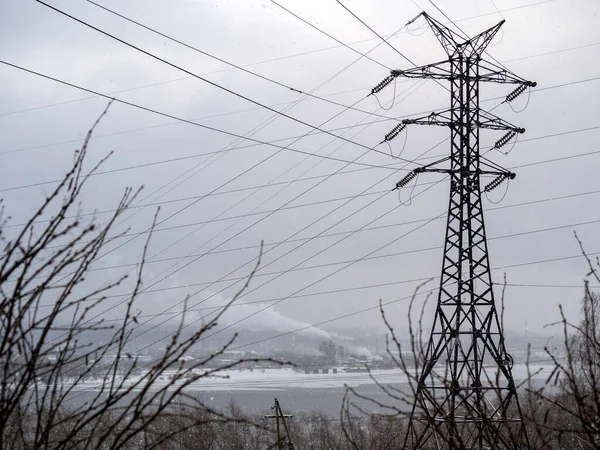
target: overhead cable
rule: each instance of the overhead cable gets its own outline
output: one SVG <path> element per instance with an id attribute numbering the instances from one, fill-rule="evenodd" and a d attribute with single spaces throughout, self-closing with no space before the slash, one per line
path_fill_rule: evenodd
<path id="1" fill-rule="evenodd" d="M 362 148 L 386 155 L 386 153 L 363 144 L 352 141 L 335 134 L 319 128 L 307 122 L 284 113 L 268 106 L 243 94 L 221 85 L 165 59 L 114 35 L 70 14 L 48 4 L 41 0 L 34 0 L 37 2 L 53 10 L 62 15 L 114 40 L 154 59 L 202 81 L 216 88 L 275 113 L 295 122 L 315 130 L 321 131 L 331 136 Z"/>

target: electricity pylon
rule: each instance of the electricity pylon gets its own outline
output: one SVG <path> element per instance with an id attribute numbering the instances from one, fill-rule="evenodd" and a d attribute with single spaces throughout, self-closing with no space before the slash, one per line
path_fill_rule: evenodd
<path id="1" fill-rule="evenodd" d="M 398 77 L 443 80 L 450 82 L 451 105 L 449 109 L 420 118 L 405 119 L 385 136 L 385 141 L 393 140 L 408 124 L 444 126 L 450 128 L 451 138 L 450 156 L 415 169 L 397 183 L 396 188 L 403 188 L 420 173 L 431 172 L 447 174 L 451 180 L 444 252 L 435 316 L 420 373 L 404 447 L 410 449 L 423 448 L 512 449 L 529 447 L 512 372 L 513 360 L 506 350 L 502 330 L 494 300 L 483 214 L 481 176 L 491 176 L 495 178 L 482 189 L 486 193 L 516 175 L 489 161 L 480 154 L 479 135 L 481 129 L 505 131 L 494 147 L 499 149 L 525 130 L 479 108 L 479 82 L 504 83 L 518 85 L 505 99 L 511 101 L 537 83 L 524 80 L 498 65 L 481 58 L 485 49 L 502 26 L 504 21 L 474 37 L 466 40 L 423 12 L 408 24 L 423 16 L 448 56 L 447 60 L 408 70 L 395 70 L 371 91 L 374 95 Z"/>

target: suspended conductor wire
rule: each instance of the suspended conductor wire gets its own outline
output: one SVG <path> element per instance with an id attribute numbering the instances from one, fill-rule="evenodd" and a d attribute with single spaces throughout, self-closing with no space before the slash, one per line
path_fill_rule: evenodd
<path id="1" fill-rule="evenodd" d="M 183 267 L 181 267 L 177 269 L 170 274 L 165 277 L 161 280 L 158 281 L 162 281 L 168 277 L 171 276 L 178 271 L 188 266 L 192 263 L 196 261 L 200 258 L 206 254 L 206 253 L 200 255 L 192 261 L 188 263 Z M 212 295 L 196 304 L 197 305 L 202 303 L 218 294 L 218 293 L 223 292 L 224 289 L 222 289 L 218 292 L 213 294 Z M 197 291 L 189 297 L 187 298 L 190 298 L 198 294 L 203 291 L 207 288 L 214 284 L 215 283 L 211 283 L 210 285 L 198 291 Z M 263 269 L 268 266 L 268 265 L 273 263 L 282 257 L 285 256 L 291 252 L 289 252 L 270 262 L 270 263 L 265 266 L 263 266 Z M 234 236 L 233 237 L 218 245 L 216 248 L 231 240 Z M 144 332 L 143 332 L 133 337 L 138 337 L 146 333 Z M 249 263 L 246 263 L 241 266 L 234 270 L 234 271 L 240 269 L 240 268 Z M 112 309 L 117 305 L 114 305 L 109 308 L 109 310 Z M 172 306 L 166 310 L 165 311 L 165 312 L 174 307 Z M 231 272 L 225 276 L 232 275 L 230 274 L 234 272 L 233 271 Z M 434 146 L 433 148 L 424 153 L 424 154 L 435 148 Z M 261 221 L 267 217 L 269 216 L 267 216 L 260 219 Z M 158 283 L 154 281 L 156 278 L 153 281 L 153 285 Z M 241 232 L 236 234 L 236 236 L 240 234 Z M 217 281 L 222 281 L 223 277 L 221 279 Z M 226 287 L 230 287 L 234 285 L 230 285 Z M 260 287 L 264 285 L 264 284 L 260 286 L 258 287 Z M 121 304 L 124 300 L 120 302 Z M 366 154 L 366 152 L 362 155 Z M 278 210 L 280 209 L 282 208 L 278 208 Z M 356 212 L 352 214 L 352 215 L 356 213 Z M 249 227 L 245 228 L 248 229 Z M 299 232 L 295 233 L 298 234 Z M 273 248 L 269 249 L 272 250 Z M 307 227 L 303 228 L 306 229 L 306 228 Z M 243 229 L 242 232 L 244 231 Z M 168 270 L 171 268 L 167 269 Z"/>
<path id="2" fill-rule="evenodd" d="M 417 88 L 421 86 L 416 86 L 416 87 L 413 91 L 413 92 L 417 89 L 419 89 Z M 173 275 L 171 274 L 167 276 Z M 411 93 L 407 94 L 410 95 L 410 94 Z M 176 269 L 179 270 L 181 269 Z M 408 90 L 408 89 L 407 88 L 407 90 Z M 360 100 L 359 99 L 359 101 L 360 101 Z M 358 102 L 357 101 L 357 103 L 358 103 Z M 339 115 L 339 114 L 338 113 L 338 115 Z M 331 120 L 331 119 L 330 118 L 330 120 Z M 262 219 L 261 218 L 261 220 L 262 220 Z M 221 245 L 222 245 L 222 244 L 221 243 Z M 174 272 L 173 271 L 173 273 L 174 273 Z M 162 281 L 162 280 L 161 279 L 161 281 Z M 112 310 L 112 307 L 111 308 Z"/>
<path id="3" fill-rule="evenodd" d="M 238 138 L 259 144 L 306 155 L 319 157 L 320 158 L 344 163 L 348 163 L 348 160 L 322 155 L 318 155 L 305 151 L 257 139 L 221 129 L 176 116 L 166 113 L 118 98 L 89 89 L 30 69 L 10 63 L 0 59 L 0 63 L 17 69 L 64 85 L 102 97 L 122 104 L 128 106 L 185 123 L 222 134 Z M 387 168 L 384 166 L 379 166 L 365 163 L 355 162 L 351 164 L 367 167 L 376 168 Z M 20 187 L 0 189 L 0 192 L 17 189 L 31 186 L 20 186 Z M 361 147 L 368 148 L 361 144 L 355 144 Z M 397 170 L 390 167 L 389 170 Z M 410 163 L 415 161 L 406 161 Z M 382 153 L 387 156 L 385 152 Z"/>
<path id="4" fill-rule="evenodd" d="M 368 29 L 390 48 L 411 64 L 416 67 L 415 63 L 390 43 L 389 44 L 388 39 L 390 38 L 386 39 L 378 33 L 359 17 L 351 10 L 339 0 L 336 0 L 337 3 L 349 13 L 364 26 Z M 405 28 L 405 26 L 401 28 Z"/>
<path id="5" fill-rule="evenodd" d="M 507 102 L 512 111 L 516 113 L 520 113 L 524 111 L 528 106 L 530 101 L 531 93 L 531 86 L 528 86 L 528 91 L 526 103 L 524 107 L 522 109 L 518 110 L 513 107 L 511 103 L 512 102 Z"/>
<path id="6" fill-rule="evenodd" d="M 497 39 L 493 39 L 491 43 L 490 41 L 490 45 L 494 46 L 498 45 L 504 40 L 505 34 L 504 29 L 502 28 L 500 28 L 500 38 L 496 40 Z"/>
<path id="7" fill-rule="evenodd" d="M 405 28 L 409 34 L 416 37 L 420 37 L 421 36 L 427 32 L 429 28 L 429 24 L 425 21 L 423 25 L 416 27 L 412 31 L 409 27 L 409 26 L 412 22 L 406 24 Z M 419 33 L 415 32 L 421 29 L 423 29 L 423 31 Z"/>
<path id="8" fill-rule="evenodd" d="M 134 24 L 151 32 L 187 48 L 239 70 L 289 90 L 311 98 L 323 101 L 342 107 L 347 106 L 337 102 L 314 95 L 310 92 L 305 92 L 278 81 L 250 70 L 242 66 L 238 65 L 183 42 L 144 24 L 119 13 L 109 8 L 90 0 L 86 0 L 91 4 L 104 10 L 122 19 Z M 361 110 L 356 109 L 357 111 L 372 115 L 376 114 Z M 360 57 L 367 57 L 367 53 L 360 55 Z"/>
<path id="9" fill-rule="evenodd" d="M 498 201 L 494 201 L 490 198 L 489 193 L 488 191 L 484 191 L 486 198 L 490 203 L 494 204 L 498 204 L 502 202 L 506 196 L 509 188 L 510 179 L 506 177 L 505 182 L 505 187 L 504 192 L 500 199 Z"/>
<path id="10" fill-rule="evenodd" d="M 403 189 L 399 188 L 398 189 L 398 199 L 399 203 L 403 206 L 410 206 L 412 203 L 413 194 L 416 188 L 418 181 L 419 175 L 418 172 L 414 178 L 414 183 L 410 190 L 409 196 L 407 201 L 406 202 L 402 201 L 401 194 Z"/>
<path id="11" fill-rule="evenodd" d="M 245 95 L 210 80 L 164 58 L 131 43 L 70 14 L 41 0 L 34 0 L 38 3 L 80 24 L 105 36 L 151 58 L 173 68 L 189 75 L 227 93 L 267 110 L 277 114 L 290 120 L 310 128 L 316 131 L 321 131 L 333 137 L 363 148 L 378 152 L 376 150 L 337 135 L 326 130 L 322 130 L 304 121 L 277 110 Z"/>

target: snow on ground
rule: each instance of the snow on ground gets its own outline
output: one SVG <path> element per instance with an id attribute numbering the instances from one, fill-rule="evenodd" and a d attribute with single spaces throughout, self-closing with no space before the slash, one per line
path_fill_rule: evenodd
<path id="1" fill-rule="evenodd" d="M 278 368 L 276 369 L 240 370 L 230 370 L 208 377 L 203 377 L 187 386 L 186 391 L 226 391 L 279 390 L 289 388 L 308 388 L 312 389 L 329 388 L 339 388 L 345 385 L 353 387 L 368 384 L 375 384 L 367 372 L 347 373 L 338 368 L 338 373 L 316 374 L 308 374 L 289 368 Z M 408 382 L 406 376 L 397 370 L 374 370 L 370 373 L 377 381 L 386 384 L 396 383 L 400 384 Z M 545 380 L 551 372 L 551 364 L 533 366 L 529 368 L 534 380 Z M 517 383 L 527 377 L 527 367 L 523 365 L 515 365 L 513 369 L 513 375 Z M 76 390 L 92 390 L 100 386 L 98 381 L 88 380 L 77 385 Z M 157 383 L 156 388 L 172 383 L 167 372 Z M 139 378 L 134 377 L 129 382 L 133 382 Z"/>

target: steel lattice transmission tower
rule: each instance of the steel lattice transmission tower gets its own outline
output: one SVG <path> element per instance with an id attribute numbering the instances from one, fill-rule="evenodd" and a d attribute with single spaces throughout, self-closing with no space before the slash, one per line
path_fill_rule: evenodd
<path id="1" fill-rule="evenodd" d="M 481 199 L 482 191 L 489 191 L 516 175 L 482 158 L 479 146 L 480 129 L 505 131 L 494 147 L 499 148 L 526 130 L 514 126 L 479 107 L 479 87 L 481 82 L 503 83 L 517 85 L 505 100 L 511 101 L 527 89 L 536 85 L 513 74 L 499 65 L 482 59 L 484 50 L 502 26 L 504 21 L 466 41 L 424 12 L 409 23 L 423 16 L 448 55 L 448 60 L 408 70 L 395 70 L 371 91 L 374 95 L 398 77 L 445 80 L 450 82 L 451 108 L 420 118 L 404 120 L 386 135 L 385 142 L 393 139 L 409 124 L 446 126 L 451 130 L 451 150 L 449 156 L 426 166 L 416 168 L 397 184 L 397 188 L 404 187 L 420 173 L 435 172 L 450 175 L 450 190 L 445 245 L 435 317 L 421 370 L 404 446 L 411 449 L 420 448 L 527 448 L 528 444 L 512 372 L 512 359 L 506 350 L 497 310 L 495 306 Z M 482 176 L 495 177 L 482 190 L 481 183 Z"/>

